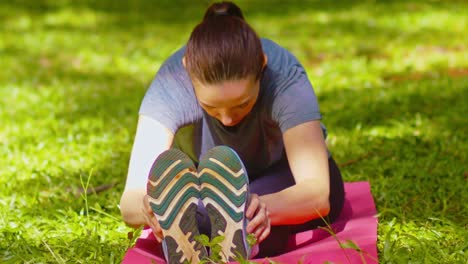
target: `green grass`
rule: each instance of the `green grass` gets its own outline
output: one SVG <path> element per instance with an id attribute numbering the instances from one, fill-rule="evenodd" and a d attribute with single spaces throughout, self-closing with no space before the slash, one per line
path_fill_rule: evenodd
<path id="1" fill-rule="evenodd" d="M 120 219 L 118 204 L 123 187 L 141 99 L 159 66 L 169 54 L 185 43 L 193 27 L 201 18 L 208 1 L 130 1 L 126 4 L 119 1 L 1 1 L 0 9 L 0 263 L 118 263 L 133 240 L 126 236 L 131 230 Z M 468 99 L 468 4 L 461 1 L 280 1 L 238 1 L 248 20 L 261 36 L 270 38 L 291 50 L 305 66 L 318 95 L 322 112 L 330 133 L 328 143 L 341 168 L 346 181 L 370 181 L 379 214 L 378 243 L 379 258 L 384 263 L 466 263 L 468 233 L 467 229 Z M 88 183 L 90 188 L 108 184 L 116 184 L 111 190 L 83 196 L 75 192 Z"/>

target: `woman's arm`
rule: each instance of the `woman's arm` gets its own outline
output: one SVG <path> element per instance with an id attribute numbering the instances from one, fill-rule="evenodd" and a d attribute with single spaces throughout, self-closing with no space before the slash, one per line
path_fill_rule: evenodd
<path id="1" fill-rule="evenodd" d="M 265 195 L 260 197 L 268 209 L 271 225 L 298 224 L 327 215 L 330 209 L 329 200 L 329 173 L 327 149 L 320 125 L 320 121 L 311 121 L 289 129 L 284 133 L 283 138 L 289 164 L 297 185 L 295 185 L 276 193 Z"/>
<path id="2" fill-rule="evenodd" d="M 170 131 L 160 123 L 149 117 L 140 115 L 130 160 L 125 188 L 120 201 L 120 209 L 124 222 L 130 226 L 137 227 L 147 224 L 153 227 L 150 222 L 154 221 L 153 217 L 148 212 L 147 200 L 145 200 L 147 179 L 152 165 L 157 156 L 166 150 L 170 148 L 174 136 L 172 132 Z"/>

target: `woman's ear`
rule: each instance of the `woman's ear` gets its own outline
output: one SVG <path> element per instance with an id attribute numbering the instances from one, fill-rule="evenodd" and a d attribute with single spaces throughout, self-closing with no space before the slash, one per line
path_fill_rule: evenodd
<path id="1" fill-rule="evenodd" d="M 186 64 L 185 57 L 184 55 L 182 59 L 182 63 L 184 67 L 185 68 L 186 68 Z"/>
<path id="2" fill-rule="evenodd" d="M 267 56 L 264 52 L 263 57 L 264 55 L 264 60 L 262 68 L 265 68 L 266 64 L 267 66 L 268 58 Z"/>

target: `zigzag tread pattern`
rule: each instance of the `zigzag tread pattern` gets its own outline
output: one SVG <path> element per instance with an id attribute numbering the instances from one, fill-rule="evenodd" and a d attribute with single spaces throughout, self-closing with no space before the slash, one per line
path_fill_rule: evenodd
<path id="1" fill-rule="evenodd" d="M 180 179 L 176 179 L 170 187 L 171 188 L 166 188 L 162 191 L 149 192 L 150 197 L 153 198 L 154 205 L 153 210 L 157 210 L 158 214 L 163 214 L 167 209 L 171 203 L 173 203 L 175 197 L 180 195 L 181 192 L 189 186 L 191 186 L 198 189 L 198 180 L 195 176 L 191 175 L 184 174 Z"/>
<path id="2" fill-rule="evenodd" d="M 235 221 L 235 222 L 239 222 L 243 220 L 244 216 L 244 210 L 242 207 L 234 208 L 228 205 L 225 201 L 221 199 L 220 200 L 218 196 L 205 196 L 203 199 L 203 204 L 204 202 L 205 206 L 209 204 L 216 205 L 217 205 L 222 208 L 222 209 L 225 213 L 229 215 L 229 217 Z"/>
<path id="3" fill-rule="evenodd" d="M 226 177 L 226 175 L 230 175 L 230 173 L 226 171 L 222 171 L 216 170 L 219 168 L 213 167 L 204 167 L 198 174 L 201 182 L 202 181 L 203 182 L 209 180 L 206 178 L 214 178 L 219 181 L 221 181 L 224 185 L 232 187 L 231 189 L 239 190 L 245 185 L 246 181 L 241 177 Z"/>
<path id="4" fill-rule="evenodd" d="M 212 203 L 217 204 L 223 208 L 222 210 L 226 213 L 232 218 L 238 221 L 242 220 L 244 213 L 242 208 L 246 202 L 247 192 L 247 188 L 243 188 L 237 195 L 230 190 L 226 186 L 207 183 L 203 182 L 201 186 L 200 195 L 202 199 L 204 204 Z"/>
<path id="5" fill-rule="evenodd" d="M 156 197 L 160 197 L 163 192 L 167 192 L 167 189 L 171 189 L 175 182 L 179 180 L 179 178 L 193 178 L 194 182 L 198 183 L 198 178 L 196 172 L 194 172 L 189 168 L 184 168 L 182 164 L 181 164 L 174 168 L 175 170 L 168 174 L 159 176 L 161 177 L 157 181 L 153 181 L 151 177 L 149 178 L 148 183 L 148 190 Z"/>
<path id="6" fill-rule="evenodd" d="M 169 229 L 172 224 L 179 213 L 183 207 L 189 204 L 197 203 L 199 195 L 199 191 L 198 188 L 192 186 L 187 188 L 187 190 L 179 195 L 181 197 L 177 200 L 175 200 L 175 204 L 170 206 L 170 210 L 164 211 L 164 214 L 160 214 L 154 209 L 155 204 L 150 201 L 150 205 L 153 210 L 158 216 L 158 220 L 160 224 L 162 229 Z"/>
<path id="7" fill-rule="evenodd" d="M 245 201 L 245 193 L 247 189 L 245 184 L 243 189 L 237 190 L 230 189 L 230 188 L 215 178 L 213 177 L 206 177 L 203 181 L 201 185 L 201 194 L 203 198 L 203 193 L 205 193 L 207 189 L 211 190 L 217 194 L 215 195 L 217 195 L 223 198 L 229 199 L 229 201 L 238 207 L 239 206 Z"/>
<path id="8" fill-rule="evenodd" d="M 193 163 L 179 151 L 171 149 L 162 153 L 155 161 L 151 170 L 147 185 L 147 191 L 151 208 L 156 215 L 163 229 L 169 229 L 180 210 L 189 204 L 196 203 L 199 197 L 199 183 Z"/>
<path id="9" fill-rule="evenodd" d="M 208 211 L 208 214 L 212 223 L 212 237 L 220 235 L 224 236 L 225 240 L 220 244 L 224 255 L 227 259 L 224 261 L 233 260 L 238 255 L 233 252 L 239 253 L 244 256 L 248 257 L 247 243 L 244 236 L 245 220 L 244 212 L 249 193 L 248 180 L 245 169 L 239 157 L 234 150 L 226 146 L 218 146 L 207 152 L 200 162 L 199 168 L 199 173 L 201 185 L 201 189 L 200 193 L 204 204 Z"/>

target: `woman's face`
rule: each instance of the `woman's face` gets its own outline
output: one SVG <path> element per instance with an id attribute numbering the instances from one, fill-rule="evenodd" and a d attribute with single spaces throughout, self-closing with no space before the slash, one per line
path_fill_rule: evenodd
<path id="1" fill-rule="evenodd" d="M 225 126 L 234 126 L 241 122 L 249 113 L 252 109 L 258 97 L 260 82 L 253 77 L 249 77 L 241 80 L 226 81 L 216 84 L 203 84 L 197 81 L 193 81 L 193 83 L 197 99 L 202 108 L 211 116 L 217 119 Z"/>

